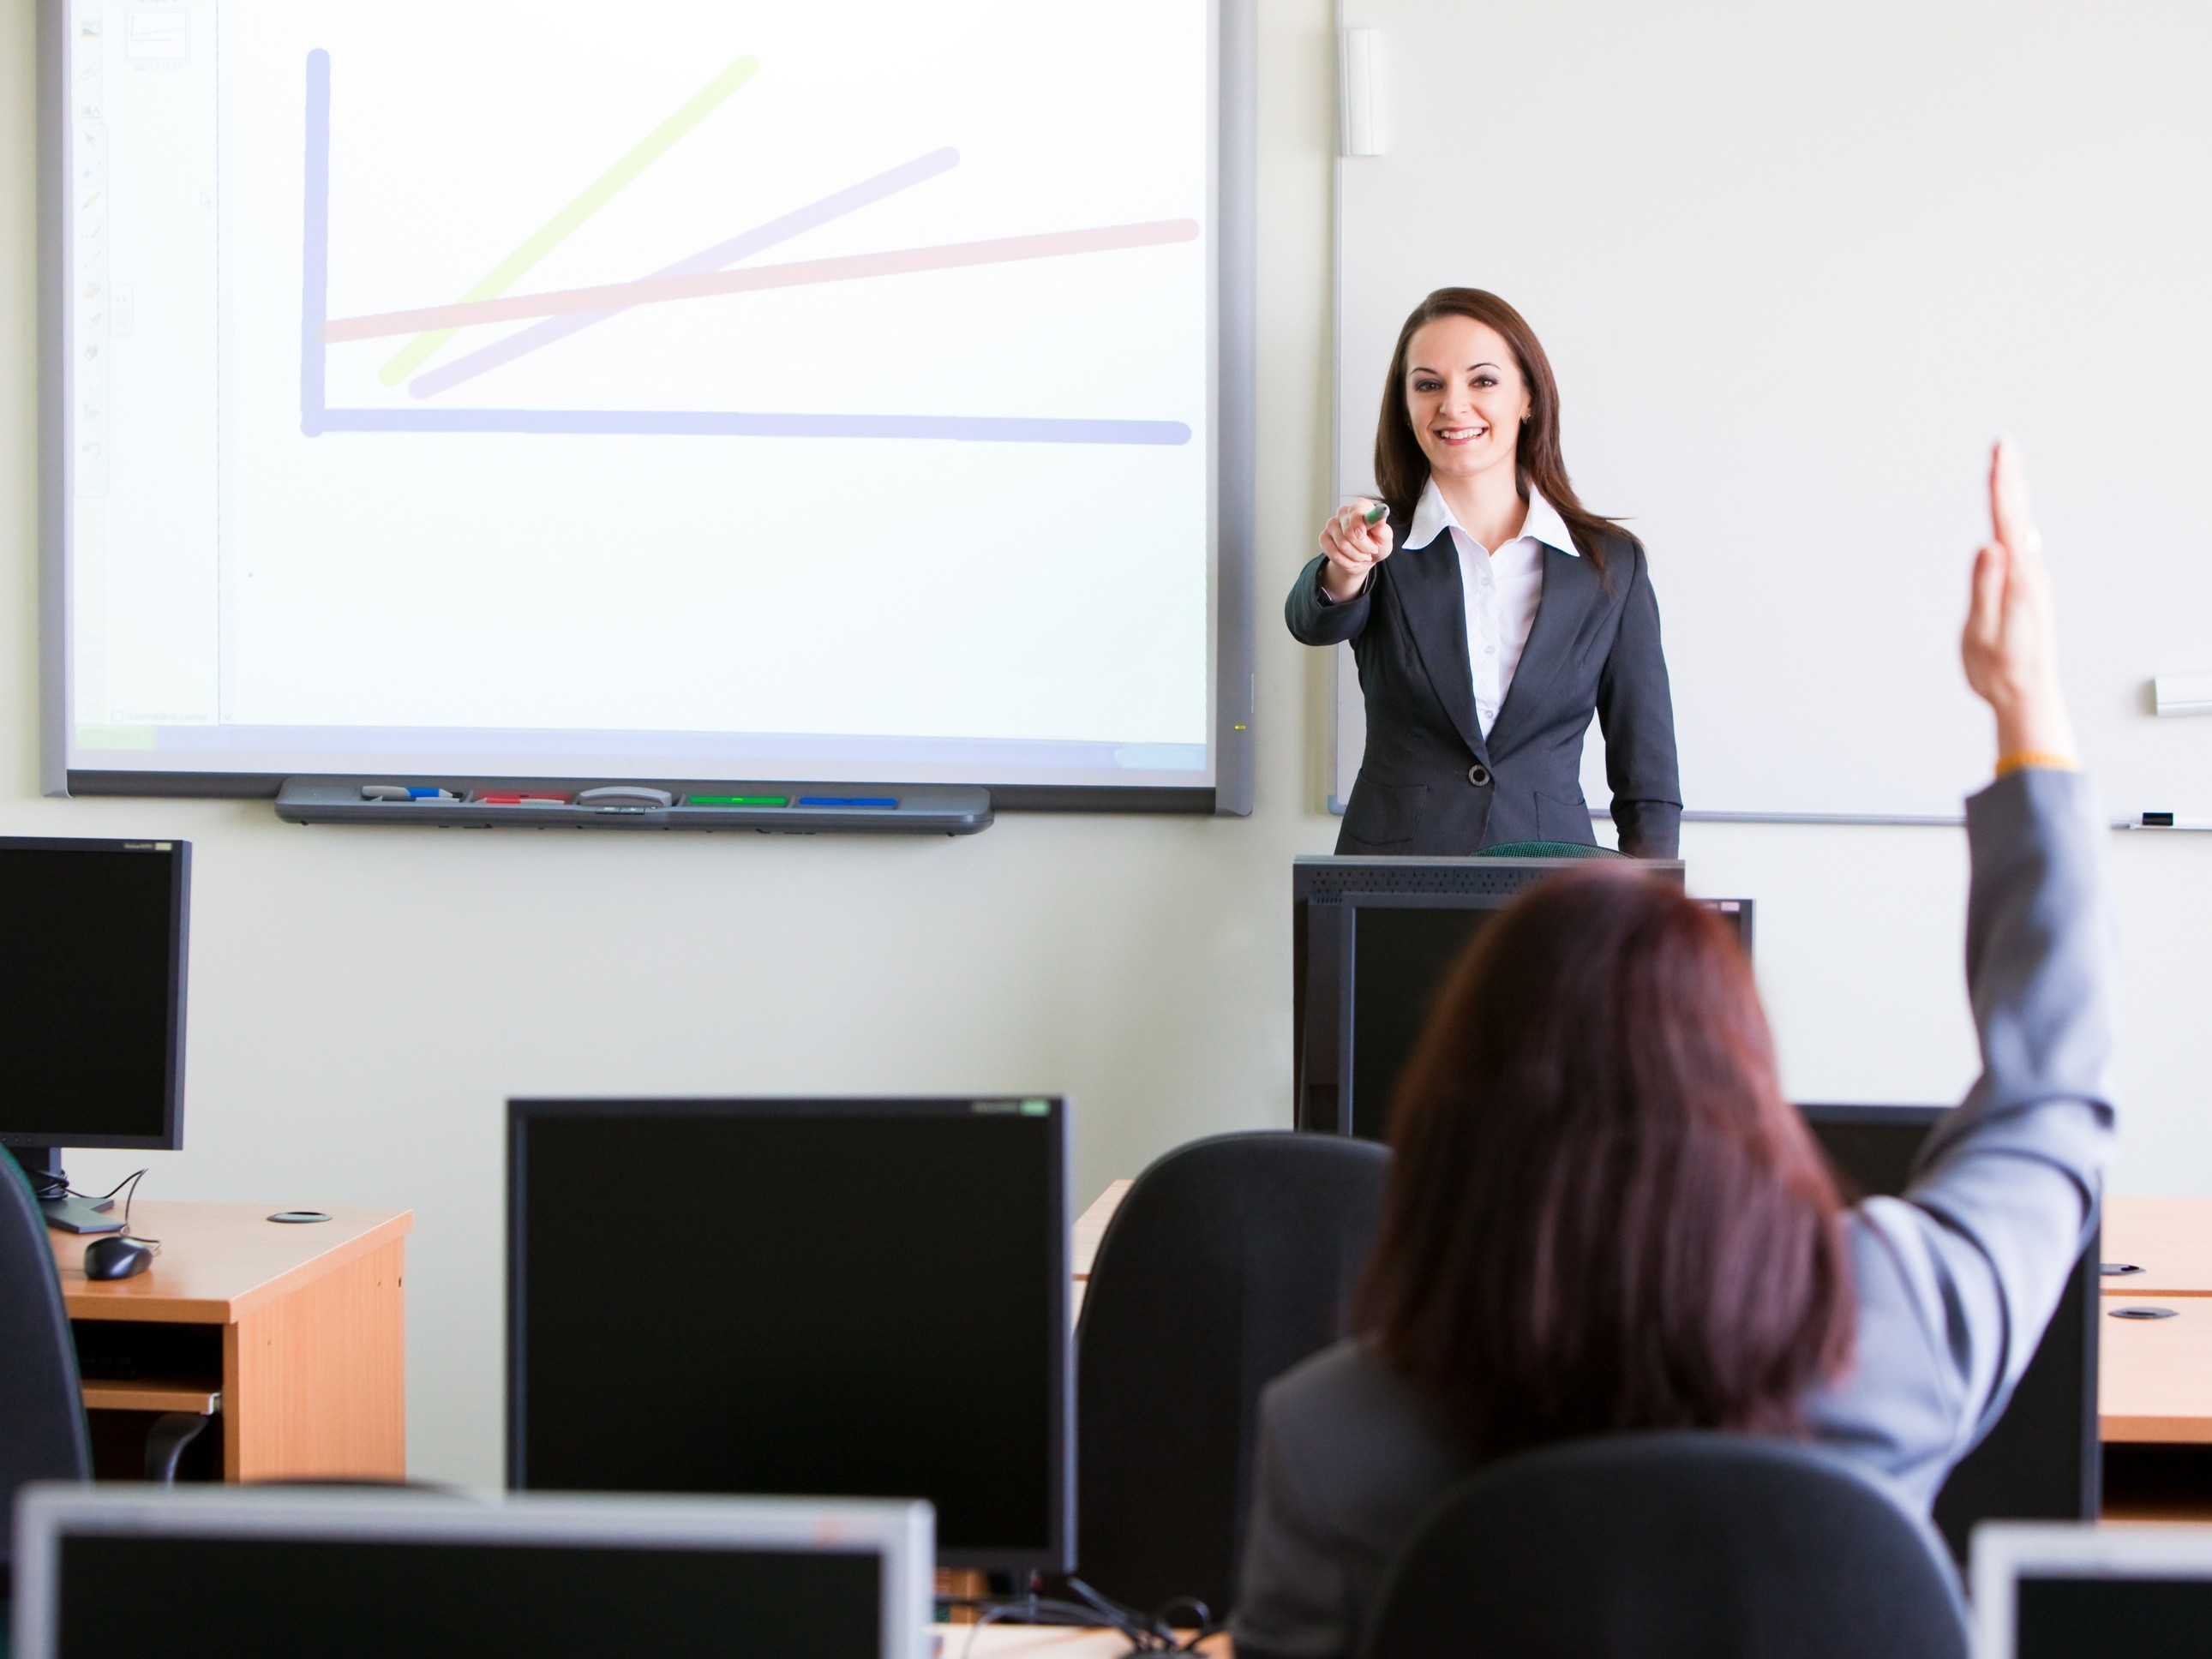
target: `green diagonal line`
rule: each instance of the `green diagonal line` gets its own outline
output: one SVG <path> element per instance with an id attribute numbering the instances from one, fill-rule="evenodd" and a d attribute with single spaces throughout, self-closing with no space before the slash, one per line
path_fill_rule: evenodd
<path id="1" fill-rule="evenodd" d="M 465 301 L 498 298 L 750 79 L 757 69 L 757 60 L 748 54 L 733 62 L 537 231 L 462 296 Z M 387 386 L 398 385 L 453 336 L 451 329 L 428 331 L 413 337 L 381 370 L 380 379 Z"/>

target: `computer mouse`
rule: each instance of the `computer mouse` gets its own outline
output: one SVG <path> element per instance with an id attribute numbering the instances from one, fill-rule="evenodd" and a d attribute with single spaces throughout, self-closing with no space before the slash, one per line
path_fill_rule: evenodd
<path id="1" fill-rule="evenodd" d="M 83 1255 L 83 1269 L 88 1280 L 116 1280 L 133 1277 L 147 1270 L 155 1254 L 150 1244 L 121 1233 L 100 1237 L 88 1243 Z"/>

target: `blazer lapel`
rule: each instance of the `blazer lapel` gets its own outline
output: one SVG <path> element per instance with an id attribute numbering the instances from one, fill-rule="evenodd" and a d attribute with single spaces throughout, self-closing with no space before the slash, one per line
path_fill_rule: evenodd
<path id="1" fill-rule="evenodd" d="M 1421 548 L 1402 548 L 1382 566 L 1397 588 L 1407 629 L 1438 700 L 1454 726 L 1476 756 L 1487 763 L 1488 753 L 1476 715 L 1466 623 L 1464 593 L 1454 540 L 1447 531 Z"/>
<path id="2" fill-rule="evenodd" d="M 1544 583 L 1536 615 L 1512 682 L 1491 732 L 1492 746 L 1498 753 L 1506 753 L 1536 716 L 1571 648 L 1606 597 L 1599 575 L 1587 559 L 1544 547 Z"/>

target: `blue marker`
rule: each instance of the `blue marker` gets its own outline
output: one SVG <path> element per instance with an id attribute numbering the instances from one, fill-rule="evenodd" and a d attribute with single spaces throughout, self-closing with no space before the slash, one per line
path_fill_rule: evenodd
<path id="1" fill-rule="evenodd" d="M 898 804 L 894 798 L 813 796 L 800 797 L 798 805 L 801 806 L 896 809 Z"/>
<path id="2" fill-rule="evenodd" d="M 460 798 L 455 793 L 438 787 L 409 787 L 408 794 L 412 800 L 456 801 Z"/>

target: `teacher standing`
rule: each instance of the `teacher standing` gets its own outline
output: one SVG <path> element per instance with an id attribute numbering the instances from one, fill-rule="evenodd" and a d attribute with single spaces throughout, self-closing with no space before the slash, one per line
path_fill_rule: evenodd
<path id="1" fill-rule="evenodd" d="M 1645 553 L 1637 538 L 1578 502 L 1560 454 L 1558 386 L 1539 341 L 1513 307 L 1486 291 L 1454 288 L 1432 292 L 1406 321 L 1392 359 L 1376 439 L 1375 480 L 1389 514 L 1370 526 L 1374 502 L 1343 507 L 1322 531 L 1321 554 L 1303 568 L 1285 606 L 1290 632 L 1306 645 L 1353 644 L 1367 714 L 1366 749 L 1336 848 L 1339 854 L 1470 854 L 1486 848 L 1525 842 L 1595 842 L 1579 781 L 1584 736 L 1595 711 L 1604 735 L 1612 812 L 1623 852 L 1644 858 L 1676 856 L 1680 805 L 1669 687 Z"/>

